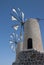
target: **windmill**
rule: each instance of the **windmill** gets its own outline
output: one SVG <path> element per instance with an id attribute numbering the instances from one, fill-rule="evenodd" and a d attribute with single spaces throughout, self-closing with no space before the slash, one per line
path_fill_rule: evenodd
<path id="1" fill-rule="evenodd" d="M 22 39 L 23 39 L 23 33 L 22 32 L 24 32 L 24 25 L 26 22 L 24 22 L 24 13 L 20 10 L 20 8 L 16 9 L 14 8 L 12 9 L 12 11 L 14 14 L 10 13 L 12 21 L 14 21 L 14 22 L 18 22 L 18 23 L 12 26 L 13 29 L 14 29 L 14 31 L 18 31 L 19 28 L 20 27 L 20 37 L 18 37 L 18 34 L 16 35 L 16 33 L 13 34 L 13 32 L 11 37 L 14 38 L 14 40 L 12 39 L 12 40 L 10 40 L 10 43 L 12 43 L 13 42 L 14 45 L 12 46 L 11 48 L 13 48 L 13 46 L 14 46 L 15 49 L 17 48 L 17 44 L 20 42 L 21 43 L 23 40 Z M 40 18 L 33 18 L 37 20 L 40 21 L 40 20 L 44 20 L 44 19 L 40 19 Z M 15 34 L 15 38 L 14 38 L 14 34 Z M 15 39 L 16 38 L 18 37 L 18 40 L 17 39 Z M 19 42 L 18 41 L 19 40 Z"/>

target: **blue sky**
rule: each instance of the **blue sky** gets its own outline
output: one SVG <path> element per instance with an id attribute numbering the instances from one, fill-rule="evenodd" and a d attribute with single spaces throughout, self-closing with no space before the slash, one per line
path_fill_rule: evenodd
<path id="1" fill-rule="evenodd" d="M 15 53 L 12 52 L 10 48 L 9 39 L 10 39 L 10 35 L 13 31 L 14 30 L 10 27 L 14 24 L 11 20 L 10 12 L 12 11 L 12 8 L 16 8 L 17 10 L 18 6 L 25 14 L 25 18 L 32 18 L 30 17 L 35 18 L 41 18 L 42 19 L 43 18 L 44 20 L 44 0 L 0 0 L 0 65 L 12 65 L 12 63 L 15 59 L 16 55 L 15 57 Z M 42 21 L 39 22 L 42 36 L 43 48 L 44 46 L 44 21 L 40 20 Z"/>

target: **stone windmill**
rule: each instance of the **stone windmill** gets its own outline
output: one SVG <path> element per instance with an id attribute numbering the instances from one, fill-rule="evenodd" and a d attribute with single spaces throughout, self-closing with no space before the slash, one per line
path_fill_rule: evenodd
<path id="1" fill-rule="evenodd" d="M 44 65 L 44 56 L 42 42 L 41 35 L 40 31 L 39 22 L 40 19 L 38 18 L 31 18 L 27 20 L 25 21 L 27 22 L 22 21 L 22 19 L 20 19 L 21 20 L 20 24 L 21 22 L 21 30 L 23 27 L 24 33 L 24 40 L 21 44 L 21 42 L 17 44 L 16 53 L 16 61 L 12 64 L 15 65 Z M 17 19 L 14 15 L 13 19 L 15 20 L 19 20 L 19 19 Z M 20 34 L 22 35 L 22 30 Z M 23 12 L 22 15 L 24 16 Z M 17 12 L 15 10 L 13 11 Z M 44 19 L 42 19 L 40 20 L 44 20 Z M 20 10 L 20 9 L 19 8 L 19 10 Z M 16 13 L 16 14 L 17 14 L 18 13 Z M 24 20 L 24 17 L 23 18 Z M 14 27 L 14 29 L 15 29 L 15 28 Z M 20 36 L 20 38 L 21 38 L 21 37 Z"/>

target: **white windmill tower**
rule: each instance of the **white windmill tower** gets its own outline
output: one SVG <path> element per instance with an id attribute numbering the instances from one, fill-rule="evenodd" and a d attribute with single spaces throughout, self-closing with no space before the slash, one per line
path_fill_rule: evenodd
<path id="1" fill-rule="evenodd" d="M 39 23 L 40 18 L 39 20 L 39 18 L 35 18 L 34 20 L 34 18 L 30 18 L 29 21 L 28 19 L 24 25 L 24 39 L 23 50 L 27 50 L 32 49 L 42 52 L 43 50 L 42 42 L 40 30 Z M 40 20 L 44 20 L 44 19 L 42 19 Z"/>
<path id="2" fill-rule="evenodd" d="M 15 48 L 16 52 L 16 54 L 17 56 L 19 52 L 24 51 L 32 50 L 32 49 L 42 52 L 43 50 L 42 42 L 41 35 L 40 31 L 39 22 L 40 19 L 37 18 L 32 18 L 28 19 L 25 23 L 24 20 L 24 13 L 20 11 L 19 7 L 18 10 L 20 13 L 20 14 L 19 16 L 16 10 L 17 9 L 12 9 L 12 11 L 18 16 L 16 16 L 12 14 L 11 13 L 12 19 L 12 21 L 19 21 L 17 22 L 21 24 L 20 25 L 18 24 L 13 26 L 13 29 L 16 30 L 17 30 L 19 26 L 21 28 L 20 31 L 20 38 L 17 39 L 19 39 L 19 43 L 16 39 L 16 41 L 14 41 L 13 40 L 13 44 L 17 45 L 13 47 L 12 45 L 13 51 Z M 22 30 L 24 33 L 24 41 L 22 41 L 22 35 L 23 37 Z M 15 38 L 18 37 L 17 35 Z M 40 20 L 44 20 L 44 19 L 42 19 Z M 16 35 L 16 34 L 15 33 L 15 35 Z M 15 40 L 15 39 L 14 38 L 14 40 Z M 16 48 L 16 46 L 17 46 L 17 47 Z M 12 42 L 11 42 L 11 43 L 12 43 Z"/>

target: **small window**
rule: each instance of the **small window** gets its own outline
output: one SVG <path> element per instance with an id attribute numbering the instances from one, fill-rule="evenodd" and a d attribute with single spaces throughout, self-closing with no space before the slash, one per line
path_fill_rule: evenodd
<path id="1" fill-rule="evenodd" d="M 28 38 L 27 45 L 27 49 L 32 49 L 32 38 Z"/>

